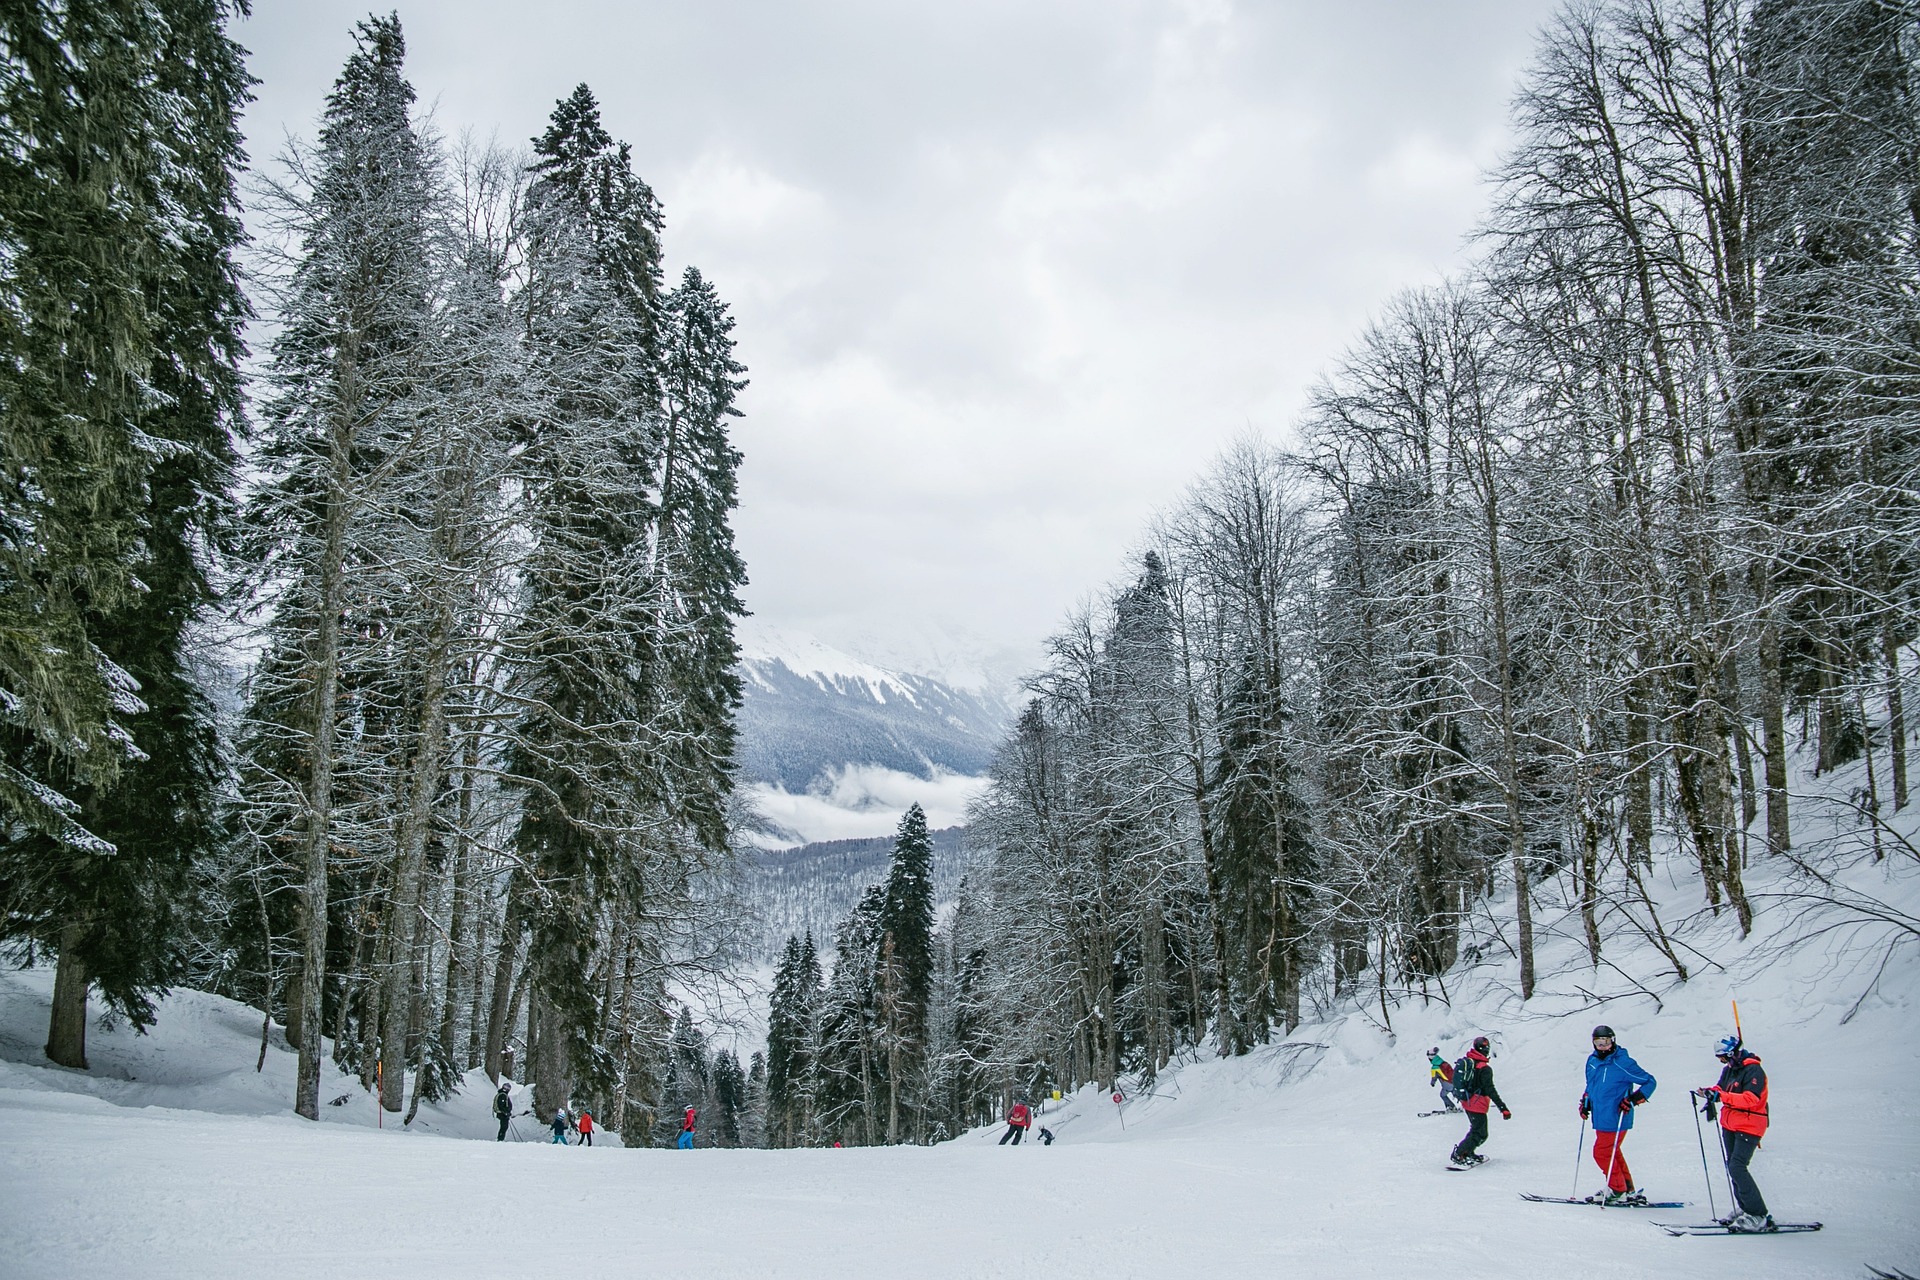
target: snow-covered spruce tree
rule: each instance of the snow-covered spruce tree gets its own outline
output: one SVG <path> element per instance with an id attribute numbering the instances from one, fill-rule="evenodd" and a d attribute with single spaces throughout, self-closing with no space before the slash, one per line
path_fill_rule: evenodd
<path id="1" fill-rule="evenodd" d="M 933 902 L 932 851 L 924 812 L 916 802 L 904 813 L 896 836 L 878 922 L 881 933 L 876 981 L 881 1033 L 885 1047 L 887 1088 L 887 1143 L 901 1142 L 905 1124 L 919 1131 L 917 1120 L 923 1100 L 929 1006 L 933 974 Z"/>
<path id="2" fill-rule="evenodd" d="M 604 981 L 631 950 L 654 991 L 690 952 L 704 921 L 702 877 L 727 863 L 733 713 L 738 700 L 732 631 L 743 573 L 728 527 L 738 460 L 725 435 L 739 381 L 724 310 L 696 274 L 666 299 L 660 289 L 660 214 L 650 189 L 632 172 L 629 149 L 606 134 L 592 95 L 583 85 L 559 105 L 535 149 L 525 215 L 526 279 L 516 297 L 537 404 L 521 459 L 530 540 L 520 621 L 508 643 L 515 673 L 509 766 L 524 799 L 515 844 L 523 865 L 511 891 L 508 945 L 528 930 L 538 1106 L 559 1106 L 575 1086 L 611 1094 L 629 1074 L 607 1049 L 639 1006 L 610 1007 Z"/>
<path id="3" fill-rule="evenodd" d="M 244 817 L 250 836 L 300 865 L 300 972 L 288 1019 L 300 1045 L 295 1111 L 317 1119 L 322 1017 L 329 960 L 330 879 L 334 850 L 357 847 L 377 860 L 383 843 L 376 822 L 389 721 L 360 695 L 386 676 L 390 627 L 381 558 L 365 515 L 411 449 L 421 353 L 431 318 L 433 159 L 408 116 L 414 92 L 403 76 L 404 41 L 397 19 L 372 18 L 356 28 L 356 46 L 328 98 L 317 145 L 290 156 L 291 178 L 273 192 L 288 257 L 277 289 L 277 331 L 265 377 L 260 465 L 266 477 L 247 514 L 253 597 L 266 614 L 266 651 L 248 684 L 242 747 L 247 757 Z M 358 953 L 366 921 L 343 916 L 343 948 Z"/>
<path id="4" fill-rule="evenodd" d="M 807 1145 L 810 1137 L 812 1084 L 815 1069 L 812 1050 L 815 1039 L 815 1022 L 820 999 L 821 973 L 811 932 L 804 938 L 790 936 L 775 974 L 770 1003 L 766 1067 L 768 1146 L 785 1147 Z"/>
<path id="5" fill-rule="evenodd" d="M 836 928 L 834 964 L 822 993 L 815 1024 L 816 1044 L 812 1053 L 813 1117 L 820 1144 L 875 1145 L 881 1140 L 879 1101 L 885 1085 L 885 1054 L 881 1044 L 879 996 L 876 979 L 883 941 L 879 920 L 885 897 L 882 886 L 870 886 L 849 916 Z"/>
<path id="6" fill-rule="evenodd" d="M 84 1067 L 88 984 L 138 1028 L 152 1022 L 151 996 L 180 977 L 191 868 L 219 842 L 216 790 L 223 769 L 210 706 L 194 669 L 188 633 L 209 597 L 209 558 L 225 540 L 239 412 L 240 330 L 247 314 L 232 256 L 242 239 L 233 179 L 243 160 L 237 118 L 250 84 L 219 0 L 115 2 L 19 5 L 0 18 L 9 74 L 0 101 L 10 136 L 27 141 L 0 161 L 0 247 L 8 302 L 0 311 L 0 530 L 0 744 L 0 936 L 32 936 L 60 953 L 47 1052 L 56 1063 Z"/>

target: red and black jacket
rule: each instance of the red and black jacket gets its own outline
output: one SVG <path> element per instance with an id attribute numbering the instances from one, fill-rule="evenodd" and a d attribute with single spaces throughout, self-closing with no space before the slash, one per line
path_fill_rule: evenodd
<path id="1" fill-rule="evenodd" d="M 1718 1084 L 1719 1119 L 1724 1130 L 1762 1137 L 1768 1125 L 1768 1083 L 1760 1058 L 1742 1048 L 1732 1057 L 1722 1071 Z"/>

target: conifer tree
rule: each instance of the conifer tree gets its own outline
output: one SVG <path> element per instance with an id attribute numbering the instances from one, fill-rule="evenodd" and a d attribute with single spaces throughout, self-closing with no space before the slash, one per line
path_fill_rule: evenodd
<path id="1" fill-rule="evenodd" d="M 923 1075 L 934 965 L 932 849 L 923 809 L 915 802 L 902 817 L 896 837 L 878 925 L 881 934 L 876 981 L 887 1060 L 888 1104 L 887 1141 L 894 1144 L 902 1140 L 903 1102 L 910 1108 L 919 1101 L 910 1092 Z"/>
<path id="2" fill-rule="evenodd" d="M 659 212 L 651 192 L 631 170 L 629 149 L 605 133 L 592 94 L 583 85 L 555 108 L 548 130 L 537 140 L 527 201 L 527 282 L 521 293 L 533 390 L 540 403 L 524 454 L 527 511 L 532 541 L 515 650 L 515 696 L 523 710 L 513 730 L 510 766 L 525 795 L 515 843 L 531 872 L 521 904 L 531 935 L 530 960 L 540 1041 L 535 1047 L 536 1106 L 544 1112 L 567 1101 L 575 1068 L 592 1060 L 587 1038 L 599 1012 L 589 973 L 600 931 L 602 906 L 636 916 L 659 905 L 640 901 L 648 856 L 680 849 L 657 770 L 663 744 L 652 738 L 659 688 L 658 632 L 648 608 L 654 594 L 651 527 L 658 508 L 652 481 L 659 458 Z"/>
<path id="3" fill-rule="evenodd" d="M 191 667 L 187 634 L 211 596 L 209 556 L 225 544 L 241 411 L 238 369 L 247 309 L 232 256 L 243 238 L 233 183 L 243 160 L 237 117 L 251 84 L 220 1 L 31 4 L 0 19 L 0 36 L 21 75 L 8 77 L 1 106 L 12 134 L 35 142 L 0 161 L 0 237 L 9 274 L 0 337 L 11 357 L 0 363 L 0 524 L 32 537 L 6 536 L 0 617 L 36 598 L 31 614 L 0 626 L 0 686 L 8 692 L 0 803 L 22 822 L 0 846 L 0 930 L 33 933 L 60 952 L 48 1055 L 64 1065 L 85 1066 L 85 1003 L 89 982 L 138 1028 L 153 1021 L 150 998 L 182 975 L 185 935 L 181 911 L 194 865 L 220 841 L 215 798 L 223 769 L 212 709 Z M 52 727 L 89 757 L 63 764 L 67 750 L 43 736 Z M 42 653 L 23 667 L 11 645 L 24 637 Z M 41 781 L 23 804 L 13 784 L 36 774 Z M 118 729 L 99 719 L 103 705 L 118 705 Z"/>

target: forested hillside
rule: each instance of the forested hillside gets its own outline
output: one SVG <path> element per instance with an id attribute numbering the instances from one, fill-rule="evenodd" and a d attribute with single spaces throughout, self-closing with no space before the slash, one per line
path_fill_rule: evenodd
<path id="1" fill-rule="evenodd" d="M 740 889 L 742 898 L 753 905 L 760 925 L 756 956 L 767 963 L 778 959 L 788 936 L 813 937 L 818 946 L 829 945 L 835 926 L 848 915 L 868 887 L 884 881 L 896 840 L 877 837 L 814 842 L 790 849 L 755 851 L 744 858 Z M 955 827 L 928 831 L 935 904 L 952 903 L 970 860 L 966 828 Z"/>

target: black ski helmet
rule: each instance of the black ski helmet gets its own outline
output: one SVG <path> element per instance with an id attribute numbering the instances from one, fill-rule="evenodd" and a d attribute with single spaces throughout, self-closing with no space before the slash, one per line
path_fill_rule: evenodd
<path id="1" fill-rule="evenodd" d="M 1592 1032 L 1591 1038 L 1596 1039 L 1602 1038 L 1615 1039 L 1615 1034 L 1612 1027 L 1602 1024 L 1595 1027 Z"/>
<path id="2" fill-rule="evenodd" d="M 1490 1040 L 1486 1035 L 1476 1036 L 1472 1043 L 1474 1049 L 1483 1053 L 1490 1051 Z"/>

